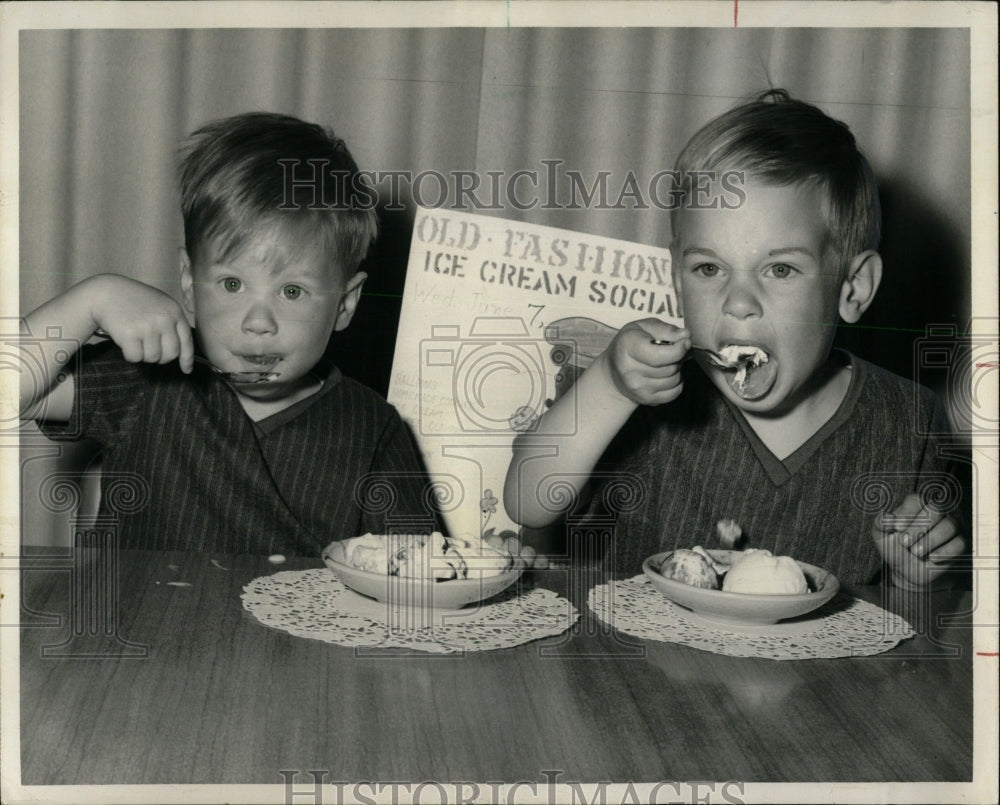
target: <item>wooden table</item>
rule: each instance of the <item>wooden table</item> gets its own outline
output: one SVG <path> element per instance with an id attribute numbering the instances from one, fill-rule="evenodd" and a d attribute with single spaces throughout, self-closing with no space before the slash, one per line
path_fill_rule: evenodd
<path id="1" fill-rule="evenodd" d="M 66 641 L 74 631 L 70 594 L 72 579 L 90 561 L 49 555 L 23 560 L 21 667 L 22 782 L 26 784 L 191 783 L 283 783 L 292 772 L 304 786 L 310 769 L 325 772 L 325 781 L 511 781 L 568 782 L 687 780 L 797 781 L 964 781 L 972 777 L 972 690 L 970 617 L 963 613 L 939 623 L 938 614 L 967 611 L 971 594 L 951 591 L 922 599 L 900 596 L 887 604 L 908 618 L 920 635 L 877 657 L 783 662 L 727 657 L 672 644 L 640 641 L 611 634 L 575 600 L 583 615 L 569 639 L 548 655 L 538 642 L 509 649 L 457 655 L 361 656 L 348 648 L 292 636 L 264 627 L 243 609 L 239 594 L 250 579 L 279 570 L 318 566 L 305 558 L 274 567 L 261 557 L 124 551 L 118 559 L 118 578 L 102 577 L 118 606 L 102 613 L 100 588 L 88 610 L 102 615 L 100 630 L 115 620 L 122 643 L 102 635 Z M 530 572 L 530 583 L 581 597 L 566 568 Z M 879 603 L 879 588 L 854 592 Z"/>

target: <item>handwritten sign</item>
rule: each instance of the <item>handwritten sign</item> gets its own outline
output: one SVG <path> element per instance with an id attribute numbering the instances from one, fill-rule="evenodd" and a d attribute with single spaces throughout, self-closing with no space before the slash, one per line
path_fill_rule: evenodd
<path id="1" fill-rule="evenodd" d="M 450 531 L 457 536 L 480 536 L 489 531 L 518 528 L 503 509 L 502 490 L 513 439 L 518 432 L 529 428 L 608 344 L 619 327 L 632 320 L 653 317 L 679 324 L 682 316 L 672 283 L 669 250 L 492 217 L 450 211 L 419 209 L 415 223 L 388 397 L 415 431 L 430 472 L 443 491 L 441 502 Z"/>

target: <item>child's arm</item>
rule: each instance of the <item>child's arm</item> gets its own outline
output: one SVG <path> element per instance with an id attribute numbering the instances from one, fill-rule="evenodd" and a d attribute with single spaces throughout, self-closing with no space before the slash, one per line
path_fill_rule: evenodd
<path id="1" fill-rule="evenodd" d="M 121 347 L 125 360 L 132 362 L 166 363 L 179 358 L 182 371 L 190 373 L 193 363 L 193 342 L 190 327 L 180 306 L 168 295 L 151 286 L 119 275 L 101 274 L 84 280 L 38 308 L 20 322 L 21 336 L 33 338 L 31 359 L 24 359 L 20 377 L 20 415 L 22 419 L 32 419 L 42 416 L 51 421 L 68 421 L 71 414 L 74 395 L 74 382 L 71 372 L 59 383 L 60 374 L 73 353 L 67 353 L 66 342 L 82 345 L 100 328 Z M 49 343 L 44 336 L 53 328 L 59 335 Z"/>
<path id="2" fill-rule="evenodd" d="M 890 569 L 893 585 L 908 590 L 923 591 L 936 588 L 947 582 L 946 574 L 953 569 L 954 561 L 967 552 L 967 541 L 959 532 L 955 521 L 923 503 L 917 494 L 909 494 L 895 511 L 877 517 L 872 530 L 876 545 Z"/>
<path id="3" fill-rule="evenodd" d="M 609 346 L 576 381 L 574 385 L 540 418 L 536 431 L 519 434 L 514 443 L 514 454 L 508 469 L 504 490 L 504 505 L 513 520 L 529 527 L 541 527 L 553 521 L 572 506 L 601 455 L 638 405 L 658 405 L 675 399 L 681 392 L 680 364 L 690 345 L 690 333 L 655 319 L 646 319 L 625 325 L 616 335 Z M 664 344 L 652 344 L 653 339 L 669 342 Z"/>

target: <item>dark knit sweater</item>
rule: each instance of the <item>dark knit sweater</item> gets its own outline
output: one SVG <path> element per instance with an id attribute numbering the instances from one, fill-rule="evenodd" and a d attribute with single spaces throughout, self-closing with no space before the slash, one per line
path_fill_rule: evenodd
<path id="1" fill-rule="evenodd" d="M 834 417 L 783 462 L 764 445 L 743 416 L 716 389 L 695 365 L 685 367 L 684 392 L 674 403 L 656 407 L 639 407 L 613 442 L 594 473 L 599 486 L 590 512 L 614 516 L 615 573 L 622 576 L 639 572 L 644 558 L 659 551 L 691 546 L 720 547 L 715 524 L 724 517 L 740 523 L 750 547 L 766 548 L 827 569 L 849 584 L 877 582 L 883 564 L 870 534 L 876 513 L 897 507 L 908 492 L 922 490 L 959 520 L 961 487 L 947 461 L 938 455 L 937 442 L 948 433 L 941 408 L 932 392 L 857 358 L 838 353 L 853 366 L 850 388 Z M 608 479 L 626 479 L 640 500 L 612 492 Z"/>
<path id="2" fill-rule="evenodd" d="M 256 424 L 245 414 L 232 389 L 216 375 L 199 365 L 191 375 L 183 375 L 177 365 L 129 364 L 113 343 L 84 348 L 82 367 L 75 378 L 77 397 L 69 424 L 39 423 L 49 438 L 92 438 L 102 445 L 101 514 L 118 514 L 119 545 L 129 548 L 263 554 L 318 554 L 330 541 L 407 524 L 422 530 L 438 525 L 422 461 L 410 434 L 394 408 L 374 392 L 327 366 L 323 388 L 316 394 Z M 130 512 L 136 474 L 144 504 Z"/>

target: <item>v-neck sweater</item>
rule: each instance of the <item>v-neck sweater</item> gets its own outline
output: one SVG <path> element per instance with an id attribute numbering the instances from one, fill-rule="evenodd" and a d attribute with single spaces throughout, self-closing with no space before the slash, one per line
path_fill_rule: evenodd
<path id="1" fill-rule="evenodd" d="M 256 423 L 244 412 L 232 388 L 214 373 L 200 365 L 188 376 L 175 365 L 128 364 L 113 343 L 85 347 L 75 380 L 77 395 L 69 423 L 40 423 L 42 431 L 52 439 L 94 438 L 102 449 L 100 515 L 114 523 L 121 547 L 148 549 L 317 556 L 328 542 L 368 532 L 384 533 L 393 528 L 428 530 L 441 527 L 429 481 L 417 446 L 395 409 L 376 393 L 328 366 L 321 369 L 322 389 L 289 407 Z"/>
<path id="2" fill-rule="evenodd" d="M 854 356 L 841 354 L 851 367 L 851 380 L 844 398 L 832 417 L 785 460 L 778 459 L 761 440 L 739 410 L 725 399 L 697 366 L 685 366 L 683 394 L 671 404 L 639 408 L 619 433 L 595 469 L 595 490 L 588 518 L 613 522 L 613 560 L 616 576 L 639 573 L 643 559 L 656 552 L 697 545 L 721 547 L 715 524 L 722 519 L 735 520 L 742 528 L 749 547 L 763 548 L 823 567 L 849 583 L 877 582 L 883 565 L 871 534 L 876 514 L 896 508 L 909 492 L 922 490 L 949 512 L 959 514 L 963 489 L 948 458 L 938 449 L 949 433 L 943 412 L 933 392 Z"/>

